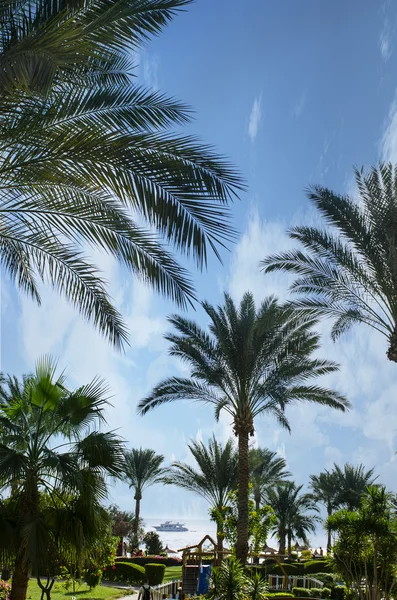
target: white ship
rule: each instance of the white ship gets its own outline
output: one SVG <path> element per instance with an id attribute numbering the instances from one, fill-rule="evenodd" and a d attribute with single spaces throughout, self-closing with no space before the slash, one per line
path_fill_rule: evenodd
<path id="1" fill-rule="evenodd" d="M 170 521 L 166 521 L 165 523 L 161 524 L 158 526 L 154 526 L 154 527 L 157 531 L 164 532 L 185 532 L 189 529 L 185 527 L 185 525 L 178 522 L 177 523 L 173 523 Z"/>

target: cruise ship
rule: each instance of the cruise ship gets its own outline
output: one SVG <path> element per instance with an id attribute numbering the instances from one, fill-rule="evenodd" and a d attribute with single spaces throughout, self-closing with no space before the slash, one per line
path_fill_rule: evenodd
<path id="1" fill-rule="evenodd" d="M 165 523 L 161 524 L 158 526 L 154 526 L 154 527 L 157 531 L 164 532 L 185 532 L 189 529 L 185 527 L 185 525 L 178 522 L 177 523 L 173 523 L 170 521 L 166 521 Z"/>

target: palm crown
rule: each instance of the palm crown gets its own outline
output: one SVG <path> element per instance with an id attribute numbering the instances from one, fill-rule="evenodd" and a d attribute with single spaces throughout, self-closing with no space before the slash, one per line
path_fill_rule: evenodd
<path id="1" fill-rule="evenodd" d="M 158 405 L 177 400 L 195 400 L 212 405 L 217 420 L 222 410 L 230 415 L 239 443 L 239 527 L 237 545 L 237 556 L 244 562 L 248 551 L 248 490 L 249 480 L 248 439 L 254 432 L 254 418 L 266 412 L 275 416 L 285 427 L 290 428 L 285 412 L 288 405 L 298 401 L 305 400 L 344 410 L 349 404 L 340 394 L 312 383 L 306 383 L 309 379 L 337 370 L 339 365 L 330 361 L 312 358 L 312 353 L 319 347 L 319 336 L 312 331 L 313 320 L 297 319 L 294 313 L 281 307 L 274 298 L 267 298 L 256 311 L 252 293 L 246 293 L 238 308 L 226 293 L 223 306 L 214 307 L 207 303 L 203 303 L 204 309 L 210 319 L 209 332 L 203 330 L 193 322 L 180 316 L 174 316 L 169 319 L 178 333 L 165 336 L 171 343 L 170 353 L 186 362 L 191 368 L 191 378 L 171 377 L 156 386 L 150 395 L 139 403 L 139 411 L 143 414 Z"/>
<path id="2" fill-rule="evenodd" d="M 112 256 L 158 291 L 184 306 L 195 297 L 190 277 L 163 243 L 193 257 L 200 268 L 206 265 L 208 248 L 219 256 L 219 246 L 233 238 L 227 206 L 242 183 L 234 169 L 211 149 L 192 137 L 174 134 L 173 130 L 190 119 L 191 111 L 184 105 L 159 93 L 153 93 L 134 84 L 131 75 L 131 50 L 150 35 L 159 31 L 186 2 L 182 0 L 129 0 L 59 3 L 40 0 L 19 3 L 10 0 L 0 7 L 0 67 L 0 124 L 0 257 L 3 265 L 18 286 L 40 303 L 38 279 L 47 281 L 63 294 L 117 346 L 128 338 L 124 323 L 111 302 L 100 272 L 92 260 L 92 250 L 98 249 Z"/>
<path id="3" fill-rule="evenodd" d="M 258 510 L 265 499 L 266 491 L 269 487 L 290 476 L 292 474 L 287 471 L 287 465 L 285 459 L 274 452 L 266 448 L 251 448 L 249 451 L 250 477 L 256 509 Z"/>
<path id="4" fill-rule="evenodd" d="M 333 230 L 310 227 L 295 227 L 290 232 L 290 237 L 300 242 L 307 251 L 295 250 L 268 257 L 263 262 L 266 272 L 281 270 L 298 274 L 299 278 L 292 284 L 291 290 L 304 297 L 292 302 L 299 311 L 335 318 L 332 333 L 334 339 L 341 335 L 355 322 L 365 323 L 386 336 L 389 342 L 388 359 L 397 362 L 397 239 L 395 234 L 397 225 L 397 168 L 391 164 L 381 164 L 378 169 L 373 168 L 368 174 L 356 170 L 356 179 L 360 200 L 360 204 L 345 196 L 340 196 L 321 186 L 316 186 L 309 191 L 308 196 Z"/>
<path id="5" fill-rule="evenodd" d="M 30 565 L 36 569 L 47 568 L 53 561 L 53 554 L 63 546 L 69 546 L 78 554 L 91 543 L 95 543 L 95 535 L 107 519 L 101 504 L 107 495 L 106 476 L 119 476 L 123 459 L 122 444 L 113 433 L 102 433 L 97 426 L 104 421 L 103 413 L 108 404 L 106 397 L 108 392 L 103 382 L 97 379 L 71 392 L 66 389 L 64 376 L 55 376 L 55 364 L 50 358 L 38 362 L 34 375 L 26 376 L 22 382 L 11 378 L 4 378 L 0 390 L 0 489 L 11 488 L 11 498 L 0 506 L 0 548 L 2 555 L 13 556 L 15 563 L 11 598 L 25 597 Z M 40 501 L 43 496 L 48 500 L 43 508 Z"/>

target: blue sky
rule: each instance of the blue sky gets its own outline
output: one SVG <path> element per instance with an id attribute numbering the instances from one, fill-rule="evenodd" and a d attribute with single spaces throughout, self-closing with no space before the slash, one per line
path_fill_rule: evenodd
<path id="1" fill-rule="evenodd" d="M 241 235 L 237 244 L 223 254 L 224 266 L 211 258 L 207 273 L 194 275 L 201 298 L 217 303 L 226 289 L 237 301 L 246 289 L 252 290 L 258 302 L 271 292 L 285 297 L 289 279 L 283 276 L 263 276 L 257 265 L 264 256 L 290 246 L 284 230 L 291 224 L 317 221 L 306 200 L 304 190 L 310 183 L 321 183 L 339 191 L 355 194 L 351 166 L 368 166 L 380 159 L 397 161 L 397 3 L 359 0 L 264 2 L 260 0 L 197 0 L 137 56 L 139 80 L 147 86 L 155 87 L 194 106 L 195 122 L 188 128 L 231 158 L 247 179 L 249 190 L 233 208 L 233 219 Z M 68 369 L 72 386 L 86 382 L 97 374 L 107 379 L 113 391 L 113 408 L 109 413 L 109 426 L 119 429 L 129 446 L 151 447 L 165 455 L 167 462 L 190 459 L 185 446 L 190 438 L 206 440 L 213 432 L 224 441 L 231 434 L 230 423 L 224 416 L 217 425 L 207 407 L 181 403 L 160 408 L 143 418 L 136 416 L 136 403 L 161 377 L 183 370 L 168 354 L 163 335 L 168 328 L 165 316 L 177 309 L 134 280 L 108 257 L 97 255 L 96 260 L 104 271 L 114 296 L 129 325 L 132 343 L 125 355 L 117 355 L 80 316 L 48 288 L 43 291 L 43 305 L 38 309 L 3 277 L 1 292 L 1 370 L 18 374 L 28 371 L 39 356 L 46 352 L 58 357 L 60 366 Z M 364 328 L 357 328 L 335 345 L 330 341 L 325 324 L 322 355 L 340 361 L 343 369 L 328 382 L 347 394 L 354 407 L 347 416 L 311 406 L 298 405 L 288 411 L 293 434 L 289 435 L 270 420 L 258 419 L 256 443 L 283 454 L 298 483 L 307 483 L 309 474 L 348 461 L 376 468 L 381 480 L 394 490 L 397 477 L 396 442 L 397 423 L 395 366 L 386 362 L 386 341 Z M 157 486 L 147 491 L 142 502 L 143 517 L 206 517 L 207 505 L 193 495 Z M 132 493 L 121 483 L 112 489 L 113 500 L 126 509 L 133 509 Z M 205 326 L 205 319 L 199 306 L 193 317 Z"/>

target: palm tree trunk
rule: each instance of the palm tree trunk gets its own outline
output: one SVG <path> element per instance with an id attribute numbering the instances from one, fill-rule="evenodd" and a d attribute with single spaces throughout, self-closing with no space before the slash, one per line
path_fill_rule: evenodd
<path id="1" fill-rule="evenodd" d="M 397 362 L 397 329 L 396 327 L 391 335 L 390 334 L 389 341 L 389 347 L 387 352 L 387 356 L 390 361 Z"/>
<path id="2" fill-rule="evenodd" d="M 238 451 L 239 455 L 238 472 L 238 518 L 237 531 L 236 554 L 237 559 L 245 566 L 248 553 L 248 512 L 249 490 L 249 476 L 248 445 L 248 440 L 249 432 L 241 428 L 238 434 Z"/>
<path id="3" fill-rule="evenodd" d="M 328 528 L 327 541 L 327 554 L 329 554 L 331 550 L 332 544 L 331 536 L 331 532 Z M 327 507 L 327 514 L 329 518 L 332 514 L 332 508 L 329 504 Z"/>
<path id="4" fill-rule="evenodd" d="M 140 512 L 140 503 L 142 496 L 141 491 L 137 490 L 134 497 L 136 502 L 135 505 L 135 513 L 134 534 L 134 543 L 137 547 L 139 542 L 138 537 L 139 526 Z"/>
<path id="5" fill-rule="evenodd" d="M 285 555 L 285 549 L 286 533 L 284 529 L 285 528 L 279 528 L 279 554 L 281 555 Z"/>
<path id="6" fill-rule="evenodd" d="M 261 496 L 259 491 L 257 491 L 254 496 L 255 506 L 256 511 L 259 511 L 260 509 L 261 500 Z"/>
<path id="7" fill-rule="evenodd" d="M 29 577 L 29 566 L 26 559 L 26 545 L 21 541 L 15 558 L 15 562 L 10 595 L 10 600 L 26 600 L 27 592 Z"/>
<path id="8" fill-rule="evenodd" d="M 217 544 L 218 562 L 218 566 L 223 560 L 223 540 L 224 534 L 218 528 L 217 533 Z"/>
<path id="9" fill-rule="evenodd" d="M 289 529 L 287 536 L 288 546 L 288 556 L 291 556 L 292 548 L 292 533 Z"/>

